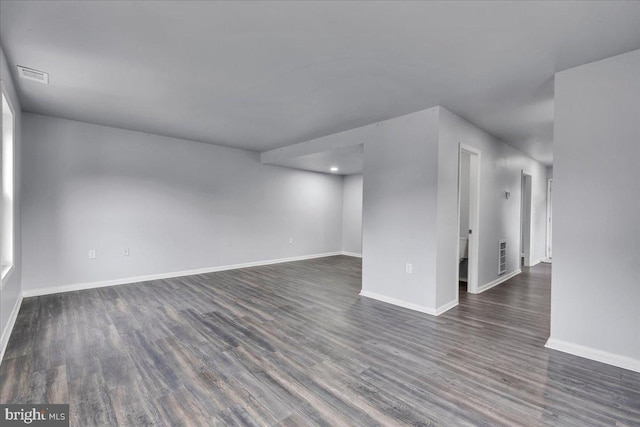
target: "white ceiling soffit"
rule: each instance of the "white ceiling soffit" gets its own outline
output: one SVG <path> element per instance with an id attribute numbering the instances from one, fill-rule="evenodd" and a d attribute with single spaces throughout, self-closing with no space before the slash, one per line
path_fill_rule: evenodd
<path id="1" fill-rule="evenodd" d="M 304 170 L 341 175 L 350 175 L 363 173 L 363 144 L 342 147 L 320 152 L 289 158 L 285 158 L 269 162 L 269 164 Z M 333 167 L 338 170 L 332 170 Z"/>
<path id="2" fill-rule="evenodd" d="M 547 164 L 552 160 L 553 80 L 554 72 L 640 48 L 640 2 L 589 1 L 579 2 L 200 2 L 86 2 L 0 2 L 0 37 L 14 73 L 18 64 L 50 73 L 52 83 L 46 86 L 22 79 L 17 82 L 23 108 L 27 111 L 263 152 L 436 106 L 440 104 Z"/>

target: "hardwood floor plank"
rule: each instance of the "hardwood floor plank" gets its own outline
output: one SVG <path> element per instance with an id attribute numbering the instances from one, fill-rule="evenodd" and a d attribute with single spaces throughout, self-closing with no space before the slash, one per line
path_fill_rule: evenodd
<path id="1" fill-rule="evenodd" d="M 43 398 L 40 401 L 44 403 L 59 404 L 69 403 L 68 383 L 66 365 L 60 365 L 45 372 L 45 389 Z"/>
<path id="2" fill-rule="evenodd" d="M 94 374 L 69 384 L 70 413 L 70 424 L 76 426 L 113 426 L 117 425 L 117 421 L 116 416 L 111 405 L 110 395 L 102 377 L 100 374 Z"/>
<path id="3" fill-rule="evenodd" d="M 124 385 L 119 385 L 109 389 L 109 396 L 112 407 L 114 411 L 114 415 L 118 426 L 137 427 L 155 426 L 164 425 L 158 412 L 150 397 L 142 384 L 138 381 L 132 381 Z"/>
<path id="4" fill-rule="evenodd" d="M 209 426 L 223 426 L 223 422 L 216 417 L 207 414 L 206 409 L 187 389 L 183 388 L 158 398 L 155 402 L 159 415 L 159 425 L 192 427 Z"/>

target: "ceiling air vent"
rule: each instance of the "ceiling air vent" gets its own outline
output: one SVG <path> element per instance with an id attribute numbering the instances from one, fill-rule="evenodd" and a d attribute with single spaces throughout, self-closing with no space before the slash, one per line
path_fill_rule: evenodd
<path id="1" fill-rule="evenodd" d="M 18 73 L 20 78 L 31 80 L 45 84 L 49 84 L 49 77 L 48 73 L 17 65 Z"/>

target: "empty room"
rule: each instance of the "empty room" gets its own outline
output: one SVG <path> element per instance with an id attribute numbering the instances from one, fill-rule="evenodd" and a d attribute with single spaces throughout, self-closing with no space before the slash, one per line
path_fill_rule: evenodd
<path id="1" fill-rule="evenodd" d="M 640 19 L 639 1 L 0 1 L 1 181 L 0 218 L 0 425 L 5 426 L 640 426 Z"/>

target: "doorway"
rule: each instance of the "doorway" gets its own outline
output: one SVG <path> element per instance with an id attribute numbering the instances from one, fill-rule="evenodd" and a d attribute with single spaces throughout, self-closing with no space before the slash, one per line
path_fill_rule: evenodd
<path id="1" fill-rule="evenodd" d="M 458 292 L 478 293 L 478 255 L 479 219 L 480 163 L 481 151 L 474 148 L 460 143 L 459 154 L 458 200 L 458 242 L 457 246 L 458 268 Z"/>
<path id="2" fill-rule="evenodd" d="M 521 222 L 520 255 L 520 267 L 529 267 L 533 265 L 532 254 L 532 179 L 532 175 L 526 173 L 522 170 L 521 187 Z"/>
<path id="3" fill-rule="evenodd" d="M 547 241 L 546 250 L 546 257 L 549 262 L 552 260 L 552 185 L 553 179 L 548 179 L 547 192 L 547 236 L 546 243 Z"/>

